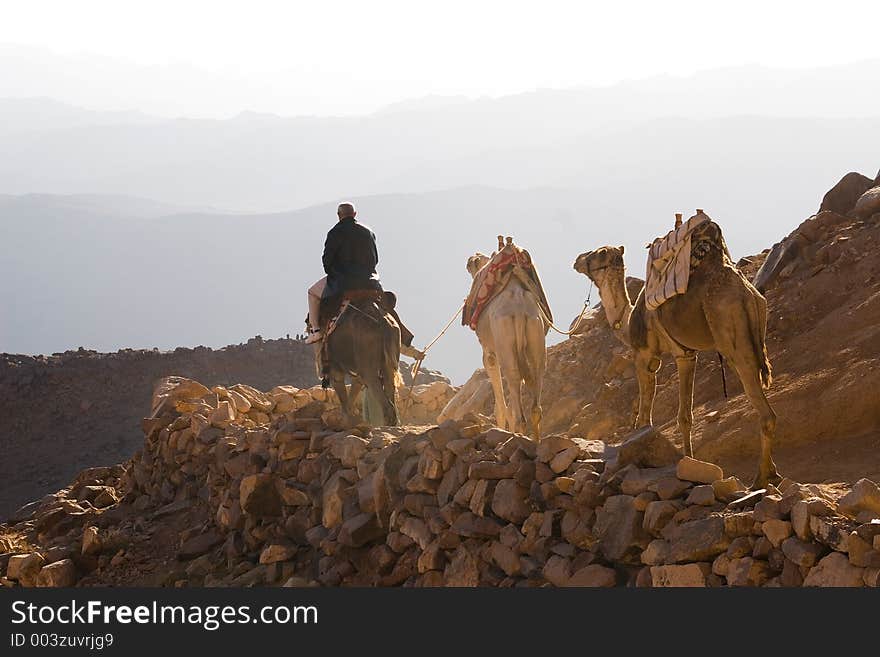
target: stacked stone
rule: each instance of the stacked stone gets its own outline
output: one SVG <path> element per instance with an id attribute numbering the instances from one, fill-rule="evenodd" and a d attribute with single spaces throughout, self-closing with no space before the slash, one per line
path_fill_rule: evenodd
<path id="1" fill-rule="evenodd" d="M 402 421 L 409 424 L 432 424 L 436 422 L 440 413 L 456 394 L 456 389 L 446 382 L 438 380 L 430 383 L 417 385 L 412 388 L 412 393 L 408 387 L 400 388 L 398 407 L 401 413 Z"/>
<path id="2" fill-rule="evenodd" d="M 144 421 L 145 447 L 124 469 L 82 480 L 75 489 L 82 505 L 64 496 L 35 511 L 28 523 L 52 523 L 63 530 L 42 534 L 40 550 L 23 551 L 8 558 L 5 583 L 36 584 L 45 569 L 68 558 L 72 563 L 54 567 L 42 578 L 45 585 L 70 583 L 84 559 L 124 560 L 113 544 L 114 532 L 138 531 L 140 513 L 153 520 L 187 509 L 201 510 L 204 521 L 180 533 L 177 555 L 181 565 L 164 580 L 173 586 L 204 585 L 561 586 L 877 586 L 880 573 L 880 488 L 863 479 L 841 500 L 830 499 L 824 487 L 787 482 L 749 493 L 735 477 L 725 477 L 719 466 L 684 457 L 662 436 L 648 427 L 614 448 L 597 441 L 554 435 L 537 441 L 490 426 L 478 415 L 423 428 L 339 430 L 337 406 L 328 391 L 279 387 L 265 394 L 242 385 L 210 390 L 191 380 L 170 380 L 156 392 L 151 417 Z M 100 524 L 86 507 L 123 496 L 121 503 L 111 502 L 117 515 L 104 511 Z"/>
<path id="3" fill-rule="evenodd" d="M 81 472 L 71 486 L 26 505 L 14 513 L 0 530 L 14 526 L 16 535 L 30 535 L 30 544 L 20 546 L 8 538 L 0 538 L 0 586 L 46 587 L 64 587 L 76 585 L 80 573 L 94 566 L 83 561 L 81 546 L 84 529 L 104 513 L 116 507 L 120 500 L 121 477 L 126 473 L 123 466 L 91 468 Z M 37 550 L 32 549 L 33 543 L 41 547 Z"/>
<path id="4" fill-rule="evenodd" d="M 261 397 L 251 390 L 238 388 L 250 408 L 229 390 L 200 388 L 193 382 L 184 382 L 159 396 L 153 418 L 145 421 L 146 447 L 128 471 L 129 501 L 143 509 L 194 499 L 205 501 L 215 522 L 209 530 L 182 537 L 180 553 L 189 559 L 219 548 L 227 558 L 225 583 L 281 581 L 386 585 L 499 585 L 564 583 L 559 565 L 571 562 L 580 581 L 617 582 L 615 571 L 595 563 L 599 555 L 583 550 L 590 545 L 591 508 L 576 501 L 579 495 L 591 496 L 601 471 L 604 443 L 554 436 L 540 443 L 481 423 L 478 416 L 398 436 L 365 427 L 342 431 L 331 429 L 336 409 L 325 391 L 274 390 Z M 255 426 L 255 412 L 268 414 L 269 424 Z M 203 582 L 221 583 L 212 573 Z"/>
<path id="5" fill-rule="evenodd" d="M 648 428 L 624 443 L 608 470 L 603 489 L 604 503 L 597 511 L 597 522 L 593 529 L 604 557 L 632 567 L 636 586 L 878 586 L 880 568 L 880 488 L 867 479 L 860 480 L 847 495 L 835 502 L 823 487 L 784 480 L 777 486 L 750 492 L 734 477 L 726 478 L 718 465 L 676 456 L 667 442 Z"/>

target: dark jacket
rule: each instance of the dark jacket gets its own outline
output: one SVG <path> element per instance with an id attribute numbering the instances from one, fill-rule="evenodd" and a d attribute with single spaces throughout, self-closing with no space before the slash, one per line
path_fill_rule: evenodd
<path id="1" fill-rule="evenodd" d="M 325 298 L 335 296 L 349 290 L 382 289 L 379 277 L 376 271 L 378 260 L 375 234 L 366 226 L 359 223 L 353 218 L 347 218 L 339 221 L 327 234 L 322 261 L 327 277 L 327 284 L 324 294 Z"/>

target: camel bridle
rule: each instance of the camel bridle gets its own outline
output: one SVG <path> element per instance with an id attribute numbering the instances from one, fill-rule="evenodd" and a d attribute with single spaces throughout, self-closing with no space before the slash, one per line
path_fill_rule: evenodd
<path id="1" fill-rule="evenodd" d="M 622 272 L 625 271 L 625 266 L 622 261 L 622 257 L 618 257 L 620 262 L 614 261 L 609 264 L 594 268 L 587 264 L 586 270 L 586 274 L 589 279 L 598 286 L 599 282 L 594 277 L 594 273 L 606 270 L 618 270 Z M 628 309 L 625 306 L 620 315 L 615 321 L 611 322 L 611 326 L 612 330 L 617 331 L 621 330 L 623 317 Z"/>

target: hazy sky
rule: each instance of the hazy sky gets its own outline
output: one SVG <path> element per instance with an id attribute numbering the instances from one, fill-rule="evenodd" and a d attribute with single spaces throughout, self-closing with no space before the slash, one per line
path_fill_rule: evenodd
<path id="1" fill-rule="evenodd" d="M 80 79 L 87 86 L 113 79 L 114 62 L 82 57 L 87 54 L 121 58 L 148 68 L 122 84 L 117 81 L 95 101 L 115 110 L 128 107 L 171 113 L 224 116 L 245 109 L 291 114 L 316 113 L 350 114 L 370 111 L 390 102 L 432 94 L 501 95 L 540 88 L 606 83 L 661 74 L 680 75 L 717 67 L 750 64 L 785 67 L 811 67 L 877 57 L 878 0 L 828 2 L 808 0 L 741 0 L 735 3 L 697 1 L 563 2 L 448 0 L 441 3 L 409 0 L 210 1 L 4 0 L 0 26 L 0 43 L 39 46 L 73 57 L 86 73 L 64 73 Z M 21 74 L 14 84 L 0 84 L 0 95 L 42 92 L 38 81 Z M 81 98 L 69 91 L 67 101 Z"/>

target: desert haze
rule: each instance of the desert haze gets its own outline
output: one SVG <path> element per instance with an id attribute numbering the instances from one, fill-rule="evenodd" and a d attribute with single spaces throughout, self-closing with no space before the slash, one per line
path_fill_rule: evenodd
<path id="1" fill-rule="evenodd" d="M 644 269 L 644 243 L 668 229 L 673 212 L 705 208 L 721 225 L 735 257 L 766 249 L 816 209 L 814 193 L 850 170 L 875 171 L 880 144 L 880 67 L 868 62 L 813 70 L 724 69 L 681 78 L 655 78 L 603 87 L 540 91 L 495 99 L 426 99 L 355 117 L 292 117 L 247 113 L 223 120 L 154 117 L 135 111 L 90 111 L 42 98 L 0 100 L 0 195 L 0 214 L 7 246 L 0 273 L 12 283 L 1 292 L 4 305 L 18 310 L 2 324 L 2 348 L 7 352 L 47 353 L 80 346 L 106 350 L 127 347 L 222 346 L 256 334 L 274 337 L 300 332 L 305 311 L 304 289 L 319 275 L 321 241 L 334 220 L 333 205 L 342 198 L 352 199 L 379 237 L 380 273 L 389 288 L 398 290 L 402 310 L 422 345 L 437 332 L 468 291 L 464 260 L 476 250 L 491 251 L 496 234 L 509 234 L 533 253 L 557 318 L 565 325 L 580 309 L 587 286 L 569 267 L 573 257 L 593 244 L 623 243 L 632 270 Z M 459 328 L 434 349 L 430 363 L 462 382 L 478 363 L 478 348 L 469 332 Z M 179 302 L 184 291 L 217 297 L 208 310 Z M 244 299 L 254 312 L 235 312 Z"/>

